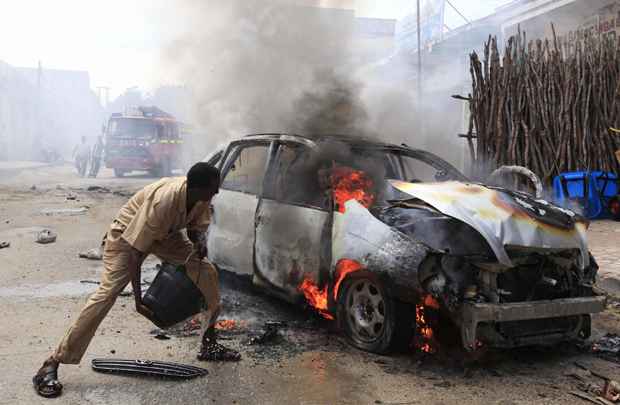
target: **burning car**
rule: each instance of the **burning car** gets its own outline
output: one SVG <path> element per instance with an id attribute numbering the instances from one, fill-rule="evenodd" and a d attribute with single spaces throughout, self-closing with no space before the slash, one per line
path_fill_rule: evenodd
<path id="1" fill-rule="evenodd" d="M 433 351 L 435 328 L 429 320 L 431 315 L 459 330 L 462 344 L 469 351 L 481 346 L 512 347 L 587 338 L 590 334 L 590 314 L 604 310 L 607 299 L 594 288 L 597 265 L 587 249 L 585 220 L 576 214 L 523 192 L 473 183 L 444 160 L 428 152 L 400 146 L 339 136 L 308 137 L 282 134 L 250 135 L 232 142 L 205 159 L 222 170 L 221 190 L 213 201 L 214 215 L 207 239 L 209 257 L 218 268 L 250 276 L 257 287 L 292 303 L 307 302 L 325 318 L 336 320 L 355 347 L 382 354 L 399 344 L 412 342 L 424 351 Z"/>

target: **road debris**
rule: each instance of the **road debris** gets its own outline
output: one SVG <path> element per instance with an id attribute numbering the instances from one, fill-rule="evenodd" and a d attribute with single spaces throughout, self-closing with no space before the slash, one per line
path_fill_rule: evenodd
<path id="1" fill-rule="evenodd" d="M 119 190 L 121 191 L 115 191 L 114 190 L 113 195 L 123 197 L 131 197 L 135 194 L 133 192 L 129 191 Z"/>
<path id="2" fill-rule="evenodd" d="M 594 403 L 603 404 L 617 403 L 620 399 L 620 384 L 607 376 L 591 369 L 588 367 L 578 362 L 574 362 L 575 367 L 576 366 L 583 371 L 579 373 L 572 373 L 568 375 L 577 379 L 580 381 L 578 388 L 586 394 L 577 395 L 572 392 L 570 393 Z M 589 383 L 586 378 L 588 376 L 592 376 L 597 377 L 603 380 L 604 384 L 602 387 L 596 384 Z M 595 397 L 589 396 L 591 394 L 595 395 Z"/>
<path id="3" fill-rule="evenodd" d="M 112 192 L 108 188 L 100 186 L 89 186 L 87 189 L 87 191 L 96 191 L 102 193 L 108 193 Z"/>
<path id="4" fill-rule="evenodd" d="M 160 340 L 168 340 L 172 338 L 168 335 L 162 332 L 155 335 L 154 338 Z"/>
<path id="5" fill-rule="evenodd" d="M 608 333 L 599 340 L 592 345 L 592 351 L 596 352 L 617 354 L 620 353 L 620 335 Z"/>
<path id="6" fill-rule="evenodd" d="M 608 333 L 596 342 L 591 345 L 590 351 L 600 357 L 613 362 L 620 363 L 620 335 Z"/>
<path id="7" fill-rule="evenodd" d="M 10 242 L 2 241 L 0 243 L 0 249 L 5 248 L 11 247 L 10 246 Z"/>
<path id="8" fill-rule="evenodd" d="M 41 244 L 47 244 L 55 242 L 57 238 L 57 234 L 52 231 L 48 229 L 44 229 L 38 233 L 35 242 Z"/>
<path id="9" fill-rule="evenodd" d="M 66 196 L 66 200 L 75 200 L 77 199 L 77 195 L 73 194 L 74 193 L 70 193 Z"/>
<path id="10" fill-rule="evenodd" d="M 178 363 L 142 360 L 104 359 L 92 359 L 92 366 L 93 370 L 98 372 L 131 375 L 140 375 L 169 378 L 188 379 L 208 375 L 208 370 L 198 367 Z"/>
<path id="11" fill-rule="evenodd" d="M 586 401 L 596 404 L 601 405 L 607 405 L 611 403 L 601 397 L 594 397 L 594 396 L 577 391 L 571 391 L 568 393 L 579 398 Z"/>
<path id="12" fill-rule="evenodd" d="M 65 216 L 82 215 L 88 212 L 88 207 L 83 206 L 85 207 L 73 208 L 50 209 L 43 209 L 39 212 L 44 215 L 51 216 L 57 215 L 61 216 Z"/>
<path id="13" fill-rule="evenodd" d="M 602 391 L 603 396 L 606 400 L 611 401 L 615 403 L 620 401 L 620 384 L 613 380 L 606 380 L 603 389 L 603 393 Z"/>
<path id="14" fill-rule="evenodd" d="M 102 260 L 103 256 L 103 254 L 100 248 L 92 248 L 85 252 L 81 252 L 78 254 L 79 258 L 83 258 L 91 260 Z"/>
<path id="15" fill-rule="evenodd" d="M 262 345 L 271 343 L 275 343 L 281 336 L 279 332 L 279 329 L 287 325 L 283 322 L 278 322 L 270 321 L 265 323 L 265 328 L 262 334 L 251 338 L 248 343 L 250 345 L 255 345 L 257 344 Z"/>

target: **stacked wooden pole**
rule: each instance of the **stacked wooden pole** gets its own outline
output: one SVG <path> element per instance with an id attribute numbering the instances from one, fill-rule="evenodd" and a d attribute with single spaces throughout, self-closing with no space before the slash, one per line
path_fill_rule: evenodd
<path id="1" fill-rule="evenodd" d="M 490 37 L 484 48 L 483 60 L 474 52 L 471 56 L 472 93 L 470 97 L 471 116 L 476 137 L 473 171 L 474 177 L 482 178 L 501 165 L 521 165 L 533 170 L 548 185 L 557 173 L 582 170 L 600 170 L 620 173 L 620 165 L 613 153 L 620 148 L 620 136 L 609 128 L 620 128 L 620 43 L 615 39 L 596 37 L 585 37 L 570 45 L 559 40 L 553 31 L 553 39 L 526 42 L 526 35 L 521 33 L 509 39 L 502 57 L 499 52 L 496 38 Z"/>

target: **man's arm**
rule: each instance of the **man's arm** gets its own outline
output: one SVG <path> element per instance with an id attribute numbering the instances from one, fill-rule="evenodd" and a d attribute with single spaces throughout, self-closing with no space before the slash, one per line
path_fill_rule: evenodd
<path id="1" fill-rule="evenodd" d="M 128 268 L 131 275 L 131 282 L 135 301 L 136 311 L 148 319 L 153 320 L 154 316 L 153 312 L 145 306 L 142 302 L 141 279 L 141 266 L 147 255 L 132 247 L 129 257 Z"/>
<path id="2" fill-rule="evenodd" d="M 198 252 L 200 259 L 207 257 L 208 252 L 207 249 L 207 242 L 206 233 L 210 225 L 212 214 L 212 206 L 208 203 L 206 203 L 201 213 L 192 223 L 188 224 L 187 233 L 189 239 L 193 242 L 195 251 Z"/>

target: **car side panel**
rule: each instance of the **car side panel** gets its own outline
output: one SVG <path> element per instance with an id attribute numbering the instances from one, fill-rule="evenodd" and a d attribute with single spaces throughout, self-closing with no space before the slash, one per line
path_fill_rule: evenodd
<path id="1" fill-rule="evenodd" d="M 242 274 L 253 274 L 253 261 L 255 222 L 255 217 L 258 200 L 257 196 L 240 192 L 221 189 L 212 201 L 214 215 L 208 233 L 207 243 L 210 260 L 220 268 Z"/>
<path id="2" fill-rule="evenodd" d="M 269 199 L 263 199 L 258 210 L 257 218 L 255 256 L 256 270 L 262 278 L 281 291 L 288 299 L 293 300 L 301 295 L 298 289 L 304 278 L 308 278 L 317 283 L 320 277 L 322 250 L 322 243 L 330 243 L 322 240 L 330 214 L 326 211 L 307 207 L 288 204 Z"/>

